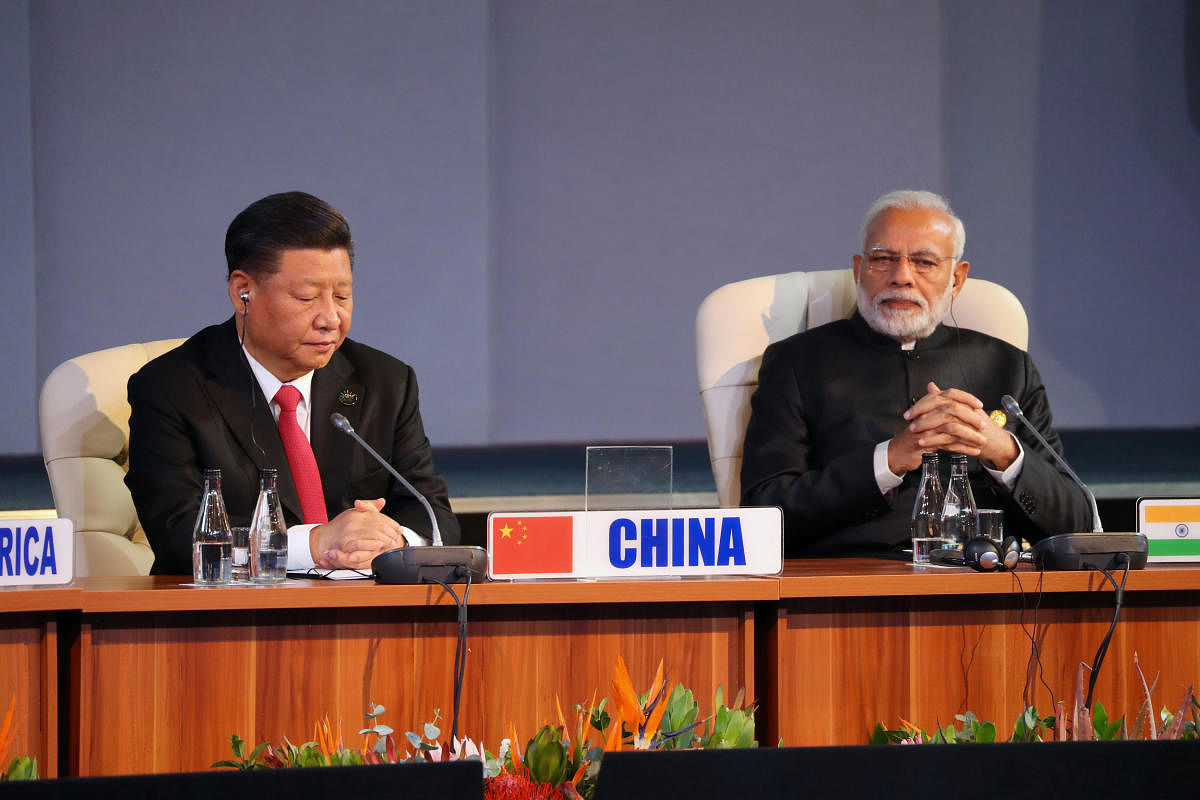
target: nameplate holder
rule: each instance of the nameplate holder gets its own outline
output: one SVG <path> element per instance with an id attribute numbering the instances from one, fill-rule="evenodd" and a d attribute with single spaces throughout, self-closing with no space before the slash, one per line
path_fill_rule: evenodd
<path id="1" fill-rule="evenodd" d="M 499 580 L 553 578 L 640 578 L 777 575 L 781 573 L 783 544 L 782 513 L 778 508 L 631 510 L 566 512 L 490 513 L 487 526 L 488 577 Z"/>
<path id="2" fill-rule="evenodd" d="M 73 579 L 74 557 L 73 523 L 67 519 L 35 519 L 31 520 L 0 520 L 0 586 L 15 586 L 52 585 L 69 583 Z"/>
<path id="3" fill-rule="evenodd" d="M 1200 562 L 1200 499 L 1172 498 L 1139 498 L 1137 505 L 1138 531 L 1147 538 L 1148 551 L 1147 562 L 1153 563 L 1190 562 Z"/>

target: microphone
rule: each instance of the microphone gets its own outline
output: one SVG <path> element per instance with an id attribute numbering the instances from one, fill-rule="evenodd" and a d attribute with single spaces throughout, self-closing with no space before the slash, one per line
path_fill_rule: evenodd
<path id="1" fill-rule="evenodd" d="M 1069 465 L 1045 439 L 1032 423 L 1027 420 L 1017 402 L 1011 395 L 1006 394 L 1001 397 L 1002 404 L 1007 412 L 1015 417 L 1035 436 L 1037 440 L 1053 457 L 1074 482 L 1083 490 L 1089 501 L 1092 509 L 1094 526 L 1093 532 L 1099 533 L 1103 532 L 1095 496 L 1088 486 L 1082 481 Z"/>
<path id="2" fill-rule="evenodd" d="M 409 492 L 420 502 L 430 521 L 432 529 L 432 545 L 428 547 L 402 547 L 386 551 L 373 558 L 372 567 L 378 583 L 397 584 L 475 582 L 482 579 L 486 569 L 487 556 L 484 548 L 471 546 L 445 546 L 435 514 L 427 499 L 365 441 L 356 431 L 344 415 L 334 412 L 330 418 L 335 427 L 355 440 Z"/>
<path id="3" fill-rule="evenodd" d="M 1087 496 L 1092 507 L 1094 528 L 1092 533 L 1065 533 L 1048 537 L 1035 543 L 1031 554 L 1021 554 L 1023 560 L 1030 560 L 1048 569 L 1065 570 L 1106 569 L 1115 568 L 1123 559 L 1130 569 L 1142 569 L 1145 565 L 1148 553 L 1148 541 L 1144 535 L 1136 533 L 1104 533 L 1101 525 L 1095 496 L 1060 455 L 1050 446 L 1034 425 L 1027 420 L 1015 399 L 1009 395 L 1003 395 L 1001 401 L 1006 411 L 1016 417 L 1036 438 Z"/>
<path id="4" fill-rule="evenodd" d="M 410 493 L 418 500 L 424 509 L 430 521 L 432 528 L 432 546 L 443 546 L 440 529 L 435 515 L 427 499 L 419 492 L 366 442 L 357 433 L 344 415 L 334 412 L 330 419 L 336 428 L 351 437 L 368 452 Z"/>

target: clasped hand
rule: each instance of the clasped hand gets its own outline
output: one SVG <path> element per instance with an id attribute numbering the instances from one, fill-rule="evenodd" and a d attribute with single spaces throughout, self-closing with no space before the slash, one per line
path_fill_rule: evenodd
<path id="1" fill-rule="evenodd" d="M 398 522 L 381 513 L 386 500 L 380 498 L 372 500 L 356 500 L 354 506 L 338 514 L 334 519 L 313 528 L 310 534 L 310 544 L 314 563 L 320 568 L 368 569 L 374 557 L 383 551 L 405 546 L 406 542 Z"/>
<path id="2" fill-rule="evenodd" d="M 908 424 L 888 445 L 888 465 L 893 474 L 900 475 L 920 467 L 923 453 L 941 450 L 978 457 L 1002 472 L 1015 460 L 1019 452 L 1013 437 L 993 421 L 983 409 L 983 403 L 970 393 L 954 388 L 943 390 L 931 381 L 927 386 L 927 393 L 902 415 Z"/>

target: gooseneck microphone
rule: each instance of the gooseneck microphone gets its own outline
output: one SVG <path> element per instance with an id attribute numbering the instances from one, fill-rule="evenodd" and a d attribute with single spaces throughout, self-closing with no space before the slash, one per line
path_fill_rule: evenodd
<path id="1" fill-rule="evenodd" d="M 432 546 L 443 546 L 442 537 L 436 516 L 426 498 L 419 492 L 397 471 L 384 459 L 364 440 L 359 436 L 345 416 L 335 412 L 329 417 L 336 428 L 351 437 L 370 454 L 411 494 L 418 500 L 424 509 L 430 521 L 432 529 Z"/>
<path id="2" fill-rule="evenodd" d="M 1028 421 L 1017 402 L 1011 395 L 1004 394 L 1001 399 L 1002 404 L 1006 411 L 1015 417 L 1035 436 L 1037 440 L 1049 453 L 1078 486 L 1082 489 L 1089 500 L 1093 514 L 1094 532 L 1099 533 L 1103 532 L 1095 496 L 1088 486 L 1082 481 L 1069 465 L 1046 440 L 1033 424 Z"/>
<path id="3" fill-rule="evenodd" d="M 356 441 L 419 501 L 429 516 L 429 523 L 433 528 L 433 545 L 429 547 L 399 547 L 379 553 L 371 563 L 376 583 L 465 583 L 469 586 L 474 581 L 482 580 L 487 568 L 487 551 L 480 547 L 442 545 L 442 532 L 428 500 L 364 440 L 344 416 L 335 412 L 329 418 L 337 429 Z"/>

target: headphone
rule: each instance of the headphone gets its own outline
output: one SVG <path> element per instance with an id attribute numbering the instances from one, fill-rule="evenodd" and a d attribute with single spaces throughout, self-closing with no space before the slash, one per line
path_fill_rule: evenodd
<path id="1" fill-rule="evenodd" d="M 244 307 L 248 304 L 250 297 L 249 293 L 243 291 L 239 296 L 239 298 L 243 303 Z"/>
<path id="2" fill-rule="evenodd" d="M 940 548 L 934 551 L 931 557 L 934 562 L 962 566 L 968 566 L 979 572 L 1001 571 L 1015 569 L 1020 559 L 1020 543 L 1015 537 L 1007 536 L 999 546 L 986 536 L 976 536 L 966 542 L 961 550 L 950 548 Z"/>

